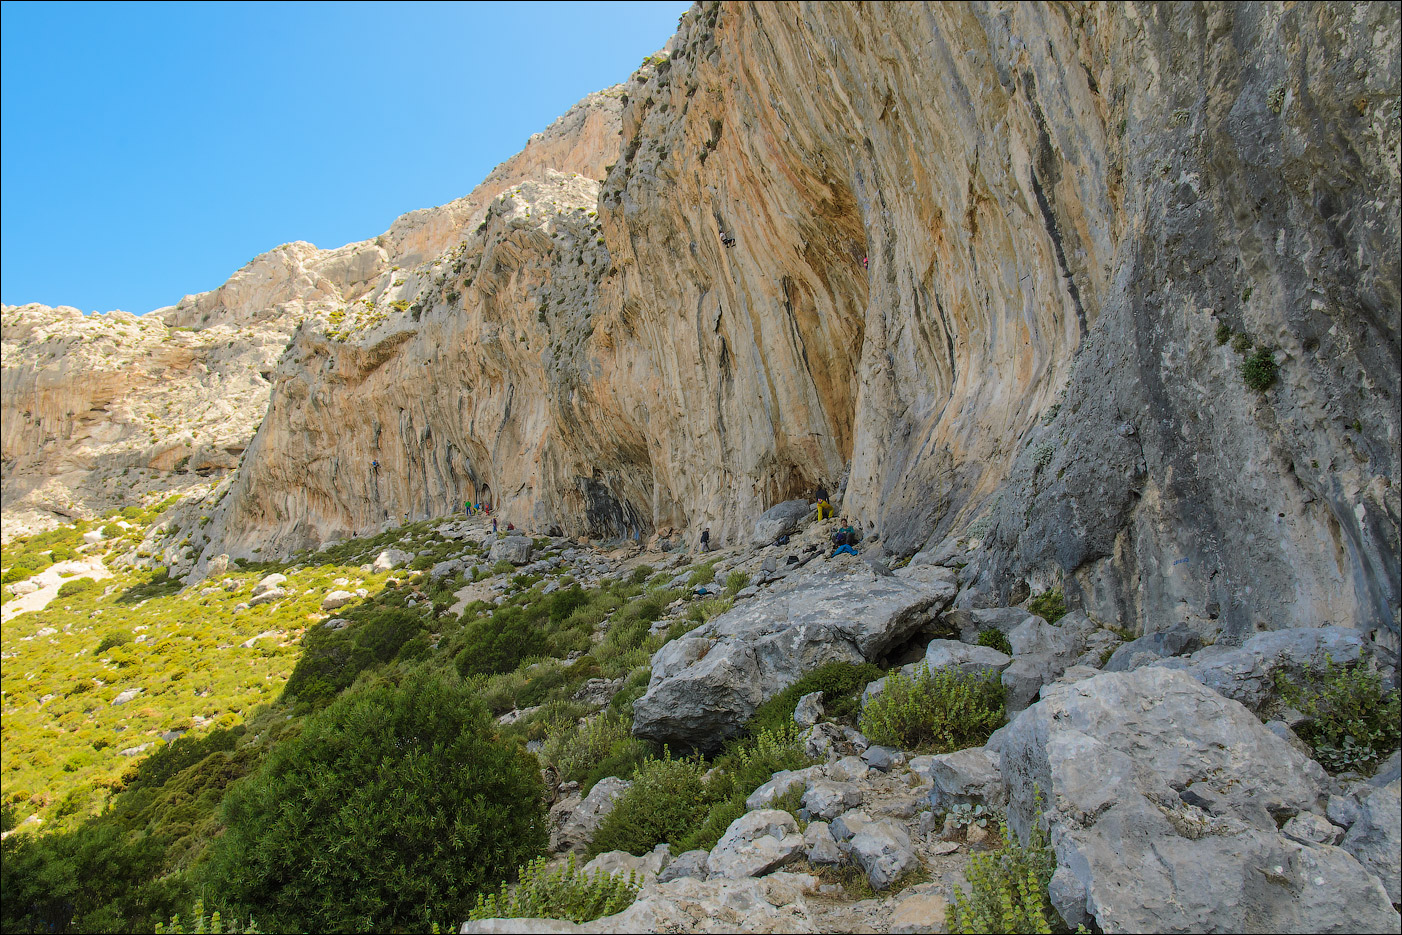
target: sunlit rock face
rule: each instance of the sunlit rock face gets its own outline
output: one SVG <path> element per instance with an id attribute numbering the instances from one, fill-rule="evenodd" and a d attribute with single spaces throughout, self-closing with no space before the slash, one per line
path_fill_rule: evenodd
<path id="1" fill-rule="evenodd" d="M 1235 640 L 1257 629 L 1344 622 L 1396 638 L 1399 610 L 1399 22 L 1395 5 L 1184 4 L 1180 5 L 705 3 L 692 8 L 674 39 L 618 89 L 588 98 L 461 203 L 407 216 L 379 240 L 318 254 L 300 323 L 274 373 L 267 413 L 213 527 L 209 554 L 285 551 L 485 499 L 522 528 L 616 537 L 709 527 L 718 544 L 743 539 L 762 510 L 826 482 L 844 513 L 898 556 L 954 534 L 978 543 L 961 577 L 963 605 L 1004 604 L 1054 585 L 1096 617 L 1154 630 L 1185 620 L 1202 635 Z M 263 314 L 282 300 L 242 282 L 236 301 Z M 179 324 L 231 300 L 200 297 L 166 315 Z M 1265 384 L 1253 390 L 1242 377 L 1248 358 Z"/>

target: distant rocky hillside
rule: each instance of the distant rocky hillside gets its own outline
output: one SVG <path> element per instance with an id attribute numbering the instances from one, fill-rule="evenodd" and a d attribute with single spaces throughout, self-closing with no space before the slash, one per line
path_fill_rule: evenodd
<path id="1" fill-rule="evenodd" d="M 388 309 L 375 309 L 376 288 L 414 273 L 399 271 L 427 263 L 459 240 L 465 228 L 480 222 L 484 207 L 503 189 L 557 166 L 602 177 L 604 152 L 616 144 L 621 106 L 617 89 L 591 94 L 497 168 L 466 197 L 440 207 L 407 213 L 376 239 L 325 251 L 303 242 L 286 244 L 255 258 L 220 287 L 140 317 L 122 311 L 84 317 L 77 309 L 28 305 L 3 309 L 3 498 L 5 539 L 51 527 L 58 521 L 85 518 L 152 497 L 203 489 L 236 467 L 268 409 L 271 376 L 294 330 L 313 313 L 344 321 L 347 332 Z"/>
<path id="2" fill-rule="evenodd" d="M 527 529 L 646 539 L 670 529 L 735 541 L 763 509 L 827 483 L 845 512 L 890 553 L 973 546 L 960 576 L 960 607 L 1004 605 L 1054 587 L 1097 619 L 1148 631 L 1184 621 L 1203 637 L 1238 642 L 1258 629 L 1340 623 L 1374 632 L 1395 649 L 1402 601 L 1399 472 L 1399 23 L 1396 5 L 738 4 L 698 3 L 673 39 L 619 90 L 588 99 L 462 202 L 405 217 L 381 239 L 315 255 L 285 289 L 240 279 L 163 313 L 174 323 L 213 328 L 227 304 L 299 323 L 274 371 L 266 415 L 200 547 L 176 567 L 195 572 L 217 555 L 279 554 L 485 499 Z"/>

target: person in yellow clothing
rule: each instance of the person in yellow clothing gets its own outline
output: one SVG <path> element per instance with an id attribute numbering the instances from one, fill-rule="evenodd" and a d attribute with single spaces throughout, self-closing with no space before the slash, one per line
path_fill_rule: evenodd
<path id="1" fill-rule="evenodd" d="M 815 497 L 819 521 L 829 518 L 833 515 L 833 509 L 829 501 L 829 495 L 825 487 L 821 484 L 816 488 Z"/>

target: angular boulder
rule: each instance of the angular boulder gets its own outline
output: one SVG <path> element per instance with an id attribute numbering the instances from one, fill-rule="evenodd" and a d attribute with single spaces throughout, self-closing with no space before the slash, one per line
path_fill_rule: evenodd
<path id="1" fill-rule="evenodd" d="M 1341 847 L 1356 858 L 1381 880 L 1392 904 L 1402 903 L 1402 780 L 1395 779 L 1386 785 L 1364 792 L 1355 817 L 1342 841 Z"/>
<path id="2" fill-rule="evenodd" d="M 1275 676 L 1278 671 L 1297 675 L 1307 666 L 1322 667 L 1329 658 L 1335 666 L 1352 665 L 1363 657 L 1366 640 L 1361 632 L 1350 628 L 1329 626 L 1316 628 L 1296 628 L 1258 633 L 1236 648 L 1215 645 L 1199 651 L 1187 658 L 1177 657 L 1162 660 L 1158 665 L 1182 670 L 1219 694 L 1237 701 L 1258 712 L 1276 697 Z"/>
<path id="3" fill-rule="evenodd" d="M 583 851 L 596 835 L 602 822 L 613 809 L 617 801 L 631 786 L 632 782 L 613 777 L 608 777 L 598 781 L 582 800 L 566 799 L 551 809 L 551 829 L 550 848 L 551 852 Z"/>
<path id="4" fill-rule="evenodd" d="M 1013 658 L 994 648 L 952 640 L 938 639 L 928 643 L 924 663 L 931 672 L 944 668 L 958 671 L 965 674 L 981 675 L 1001 672 L 1013 662 Z M 914 672 L 919 664 L 914 664 L 901 669 L 908 675 Z"/>
<path id="5" fill-rule="evenodd" d="M 488 557 L 489 562 L 494 563 L 505 560 L 519 566 L 530 562 L 534 543 L 530 537 L 522 536 L 508 536 L 493 542 Z"/>
<path id="6" fill-rule="evenodd" d="M 1010 714 L 1023 710 L 1036 698 L 1042 687 L 1056 680 L 1065 670 L 1073 665 L 1085 648 L 1085 633 L 1095 627 L 1076 626 L 1074 621 L 1062 626 L 1050 624 L 1040 617 L 1030 616 L 1007 634 L 1013 653 L 1013 661 L 1002 673 L 1006 709 Z"/>
<path id="7" fill-rule="evenodd" d="M 1104 670 L 1110 672 L 1128 671 L 1142 665 L 1151 664 L 1163 658 L 1192 653 L 1202 648 L 1202 641 L 1198 634 L 1181 621 L 1163 631 L 1149 634 L 1118 647 L 1105 664 Z"/>
<path id="8" fill-rule="evenodd" d="M 783 502 L 765 511 L 756 521 L 752 531 L 751 542 L 756 545 L 762 545 L 770 543 L 780 536 L 795 531 L 803 519 L 810 514 L 815 514 L 815 507 L 806 500 L 798 499 Z"/>
<path id="9" fill-rule="evenodd" d="M 787 812 L 767 809 L 748 813 L 733 821 L 711 852 L 707 862 L 710 878 L 733 879 L 762 876 L 804 856 L 807 846 L 794 818 Z"/>
<path id="10" fill-rule="evenodd" d="M 675 747 L 715 749 L 740 730 L 758 706 L 816 667 L 834 661 L 857 663 L 878 658 L 919 630 L 949 600 L 945 592 L 891 576 L 880 576 L 860 564 L 830 575 L 814 576 L 783 590 L 770 589 L 662 648 L 654 655 L 648 691 L 634 705 L 634 735 Z"/>
<path id="11" fill-rule="evenodd" d="M 846 849 L 853 860 L 863 869 L 873 890 L 880 891 L 888 888 L 916 863 L 916 857 L 908 835 L 899 823 L 889 819 L 883 819 L 866 825 L 847 842 Z"/>
<path id="12" fill-rule="evenodd" d="M 382 551 L 374 560 L 371 567 L 373 572 L 385 572 L 404 565 L 414 559 L 411 554 L 402 550 L 392 548 Z"/>
<path id="13" fill-rule="evenodd" d="M 344 590 L 333 590 L 324 597 L 321 604 L 322 610 L 334 610 L 342 607 L 351 601 L 356 599 L 356 595 L 352 592 Z"/>
<path id="14" fill-rule="evenodd" d="M 1221 696 L 1186 674 L 1156 665 L 1054 686 L 1004 730 L 1000 750 L 1010 826 L 1025 840 L 1035 820 L 1047 823 L 1059 867 L 1051 889 L 1053 904 L 1071 926 L 1091 917 L 1105 933 L 1161 931 L 1396 931 L 1400 921 L 1378 879 L 1341 847 L 1299 843 L 1278 832 L 1278 824 L 1303 812 L 1324 813 L 1328 781 L 1321 768 L 1270 731 L 1244 706 Z"/>
<path id="15" fill-rule="evenodd" d="M 1002 781 L 999 755 L 984 748 L 972 748 L 951 753 L 935 755 L 928 758 L 928 766 L 922 765 L 922 772 L 930 777 L 933 783 L 929 796 L 931 806 L 938 810 L 947 810 L 957 804 L 996 804 L 1002 799 Z"/>

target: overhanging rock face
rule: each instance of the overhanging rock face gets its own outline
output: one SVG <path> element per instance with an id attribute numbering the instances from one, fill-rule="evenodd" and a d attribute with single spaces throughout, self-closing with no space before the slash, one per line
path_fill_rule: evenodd
<path id="1" fill-rule="evenodd" d="M 864 566 L 837 575 L 814 575 L 784 591 L 771 590 L 663 647 L 654 655 L 648 692 L 634 703 L 634 732 L 637 736 L 678 747 L 714 749 L 737 732 L 760 705 L 815 668 L 832 661 L 859 663 L 878 659 L 910 637 L 951 600 L 955 592 L 951 573 L 924 581 L 879 575 Z"/>

